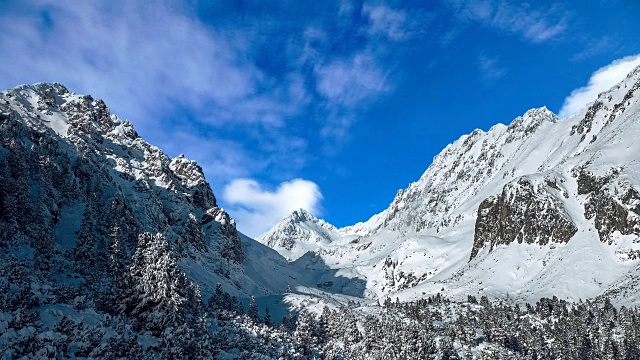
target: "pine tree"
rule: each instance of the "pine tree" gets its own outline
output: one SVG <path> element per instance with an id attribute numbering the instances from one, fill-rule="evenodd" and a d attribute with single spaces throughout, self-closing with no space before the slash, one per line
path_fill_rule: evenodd
<path id="1" fill-rule="evenodd" d="M 304 355 L 310 355 L 312 346 L 316 343 L 314 336 L 316 332 L 315 327 L 316 323 L 314 318 L 312 314 L 306 310 L 302 310 L 299 314 L 295 332 L 294 333 L 294 338 L 302 347 Z"/>
<path id="2" fill-rule="evenodd" d="M 165 238 L 160 234 L 154 236 L 148 233 L 140 235 L 137 249 L 132 258 L 132 263 L 126 281 L 129 289 L 123 302 L 122 310 L 124 314 L 131 318 L 137 329 L 148 330 L 159 336 L 168 325 L 179 326 L 182 322 L 191 320 L 200 310 L 199 292 L 178 268 L 177 263 Z"/>
<path id="3" fill-rule="evenodd" d="M 265 307 L 265 314 L 264 321 L 265 325 L 271 327 L 274 325 L 273 320 L 270 313 L 270 309 L 267 307 Z"/>
<path id="4" fill-rule="evenodd" d="M 259 322 L 260 321 L 260 317 L 258 311 L 258 307 L 255 300 L 254 296 L 251 296 L 247 314 L 251 320 L 255 322 Z"/>

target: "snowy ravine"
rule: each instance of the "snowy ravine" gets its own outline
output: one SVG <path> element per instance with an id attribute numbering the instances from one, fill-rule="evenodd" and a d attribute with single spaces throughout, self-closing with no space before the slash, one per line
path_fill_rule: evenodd
<path id="1" fill-rule="evenodd" d="M 294 213 L 257 239 L 304 267 L 319 263 L 343 276 L 358 279 L 365 284 L 363 296 L 374 299 L 389 295 L 404 300 L 414 300 L 439 293 L 460 300 L 471 294 L 525 301 L 554 296 L 571 300 L 609 296 L 615 304 L 640 304 L 640 141 L 640 67 L 635 69 L 621 82 L 599 96 L 580 112 L 562 120 L 544 107 L 530 110 L 507 125 L 499 124 L 486 131 L 476 130 L 449 145 L 440 153 L 419 180 L 400 190 L 388 208 L 365 222 L 339 229 L 306 213 L 302 218 Z M 341 293 L 339 288 L 328 288 Z"/>

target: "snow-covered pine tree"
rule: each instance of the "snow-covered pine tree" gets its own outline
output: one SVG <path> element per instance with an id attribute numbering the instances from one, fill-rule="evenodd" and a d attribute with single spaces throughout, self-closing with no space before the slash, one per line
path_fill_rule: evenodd
<path id="1" fill-rule="evenodd" d="M 132 263 L 126 278 L 128 291 L 124 299 L 121 309 L 131 320 L 137 330 L 150 330 L 154 335 L 159 336 L 167 326 L 179 326 L 185 322 L 192 322 L 202 310 L 199 292 L 177 266 L 177 262 L 164 236 L 159 234 L 142 233 L 139 238 L 138 246 L 132 258 Z"/>
<path id="2" fill-rule="evenodd" d="M 311 313 L 307 310 L 303 310 L 299 313 L 295 331 L 294 334 L 294 340 L 301 345 L 303 354 L 308 356 L 311 352 L 311 348 L 317 343 L 315 336 L 316 332 L 316 323 L 315 319 Z"/>

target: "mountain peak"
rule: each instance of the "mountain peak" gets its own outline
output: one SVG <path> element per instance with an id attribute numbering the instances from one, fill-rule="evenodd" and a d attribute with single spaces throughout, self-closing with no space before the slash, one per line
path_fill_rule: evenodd
<path id="1" fill-rule="evenodd" d="M 304 209 L 300 208 L 293 211 L 267 232 L 261 235 L 256 240 L 276 250 L 289 261 L 296 260 L 308 252 L 313 252 L 330 244 L 337 238 L 339 238 L 338 230 L 332 225 L 321 219 L 319 219 Z"/>
<path id="2" fill-rule="evenodd" d="M 536 131 L 542 124 L 547 122 L 552 123 L 556 123 L 558 119 L 557 115 L 552 112 L 545 106 L 542 107 L 529 109 L 525 114 L 514 119 L 508 127 L 508 130 L 513 131 L 518 131 L 523 132 L 527 135 Z"/>
<path id="3" fill-rule="evenodd" d="M 525 112 L 524 116 L 522 117 L 529 118 L 540 118 L 541 120 L 545 120 L 551 122 L 556 122 L 558 119 L 557 115 L 551 111 L 545 106 L 544 106 L 537 108 L 533 108 Z"/>
<path id="4" fill-rule="evenodd" d="M 314 221 L 318 221 L 319 219 L 312 214 L 306 210 L 302 208 L 300 208 L 293 211 L 289 214 L 287 218 L 289 218 L 294 222 Z"/>
<path id="5" fill-rule="evenodd" d="M 47 93 L 54 92 L 59 95 L 64 95 L 70 93 L 67 87 L 60 83 L 55 82 L 51 83 L 39 82 L 29 87 L 36 91 L 42 93 Z"/>
<path id="6" fill-rule="evenodd" d="M 56 82 L 40 82 L 33 84 L 22 84 L 6 90 L 6 91 L 11 92 L 27 91 L 29 90 L 34 91 L 40 93 L 45 93 L 54 92 L 60 95 L 71 93 L 66 86 L 60 83 Z"/>

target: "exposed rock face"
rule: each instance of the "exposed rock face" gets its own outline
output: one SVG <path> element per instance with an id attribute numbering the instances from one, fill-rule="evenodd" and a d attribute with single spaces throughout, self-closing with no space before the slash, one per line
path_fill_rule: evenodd
<path id="1" fill-rule="evenodd" d="M 547 184 L 538 184 L 524 176 L 505 185 L 501 194 L 490 197 L 483 201 L 478 208 L 473 247 L 470 258 L 473 259 L 481 248 L 488 245 L 491 252 L 498 245 L 506 245 L 516 241 L 520 243 L 537 243 L 542 245 L 552 242 L 567 242 L 577 232 L 577 228 L 561 203 L 552 192 L 558 192 L 559 187 L 557 183 L 551 182 L 553 188 L 549 189 Z"/>
<path id="2" fill-rule="evenodd" d="M 634 234 L 640 236 L 640 195 L 633 185 L 621 179 L 622 169 L 612 169 L 605 176 L 598 176 L 583 169 L 574 169 L 574 175 L 577 181 L 579 194 L 588 196 L 586 201 L 584 214 L 587 219 L 593 219 L 601 242 L 611 243 L 613 233 L 617 231 L 624 235 Z"/>
<path id="3" fill-rule="evenodd" d="M 190 190 L 190 192 L 194 205 L 200 208 L 208 209 L 217 207 L 216 199 L 211 189 L 206 181 L 201 167 L 193 160 L 184 157 L 184 155 L 181 155 L 176 158 L 172 159 L 169 165 L 170 170 L 181 180 L 181 185 Z"/>
<path id="4" fill-rule="evenodd" d="M 392 258 L 387 257 L 382 264 L 382 268 L 384 269 L 384 283 L 383 290 L 389 290 L 394 291 L 406 289 L 415 286 L 428 278 L 429 274 L 424 274 L 417 276 L 412 272 L 408 272 L 398 269 L 398 262 L 391 259 Z"/>

